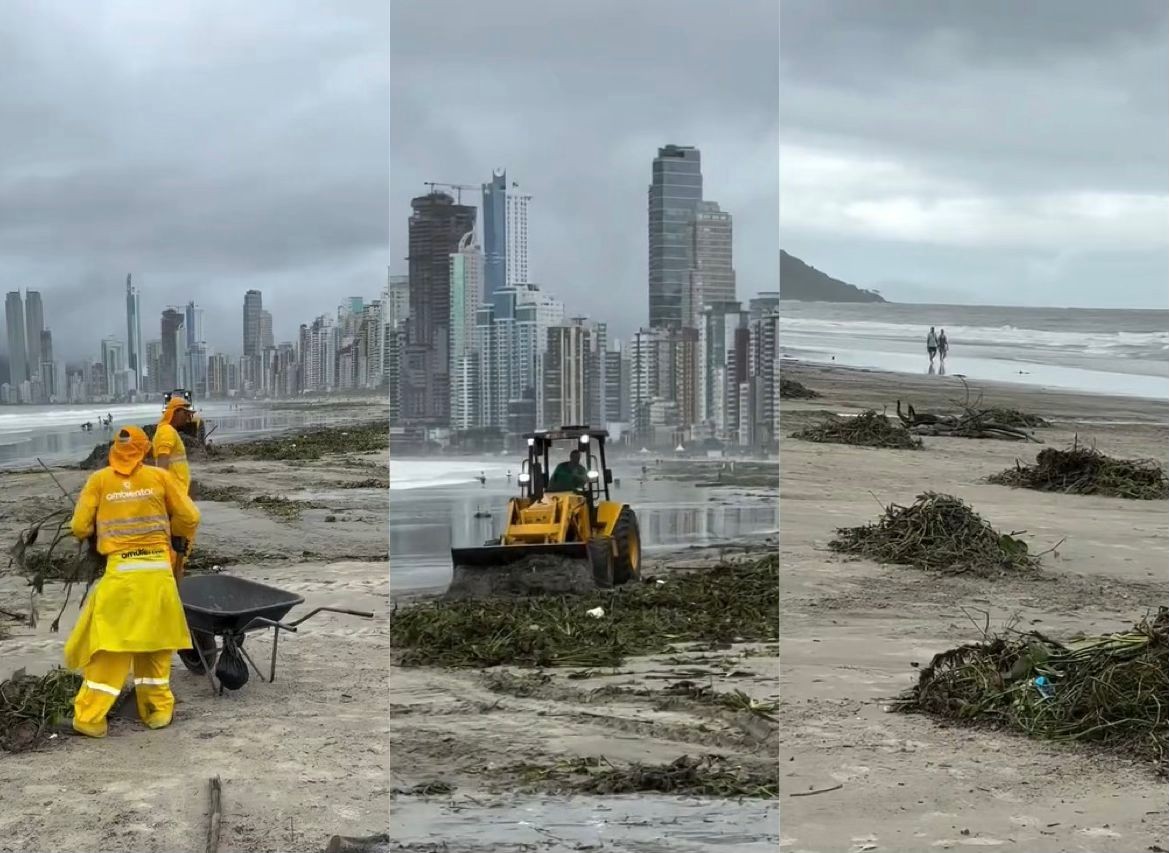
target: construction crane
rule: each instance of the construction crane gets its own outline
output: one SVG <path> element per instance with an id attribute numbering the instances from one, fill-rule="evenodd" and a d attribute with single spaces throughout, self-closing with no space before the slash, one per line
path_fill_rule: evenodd
<path id="1" fill-rule="evenodd" d="M 436 186 L 456 190 L 456 203 L 461 204 L 461 193 L 464 189 L 469 190 L 474 190 L 479 189 L 472 185 L 468 185 L 439 182 L 424 182 L 424 185 L 428 187 L 432 195 L 435 191 Z"/>

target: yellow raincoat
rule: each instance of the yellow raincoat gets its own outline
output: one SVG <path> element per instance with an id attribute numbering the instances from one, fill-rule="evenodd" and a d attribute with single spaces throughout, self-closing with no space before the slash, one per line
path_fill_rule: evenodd
<path id="1" fill-rule="evenodd" d="M 137 426 L 120 429 L 109 454 L 110 465 L 90 476 L 77 503 L 70 527 L 74 536 L 85 540 L 96 533 L 98 551 L 107 557 L 105 574 L 95 585 L 63 650 L 67 667 L 84 672 L 84 682 L 75 701 L 74 728 L 86 735 L 101 736 L 107 731 L 105 718 L 118 695 L 129 671 L 133 668 L 139 712 L 146 724 L 155 729 L 170 723 L 174 701 L 169 686 L 170 659 L 174 650 L 191 648 L 190 636 L 172 570 L 175 555 L 171 549 L 171 536 L 193 537 L 199 521 L 199 512 L 170 472 L 142 464 L 151 442 Z"/>
<path id="2" fill-rule="evenodd" d="M 160 457 L 166 456 L 170 458 L 167 468 L 179 482 L 185 494 L 189 492 L 191 476 L 185 446 L 181 436 L 172 424 L 175 412 L 182 408 L 190 408 L 190 404 L 186 399 L 176 395 L 168 403 L 163 416 L 155 432 L 153 443 L 153 458 L 156 463 Z"/>

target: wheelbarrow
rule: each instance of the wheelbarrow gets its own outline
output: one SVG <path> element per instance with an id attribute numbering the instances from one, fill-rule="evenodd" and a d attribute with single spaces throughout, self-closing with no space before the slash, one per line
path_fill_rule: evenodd
<path id="1" fill-rule="evenodd" d="M 238 651 L 262 681 L 273 682 L 275 678 L 279 636 L 281 631 L 296 633 L 299 625 L 321 612 L 332 612 L 373 619 L 372 612 L 322 606 L 291 622 L 282 621 L 292 608 L 304 603 L 303 596 L 243 578 L 225 575 L 184 576 L 180 584 L 179 593 L 191 634 L 194 654 L 216 693 L 222 695 L 225 686 L 221 678 L 217 678 L 217 665 L 225 652 L 231 649 Z M 273 642 L 269 670 L 267 679 L 242 645 L 246 634 L 268 630 L 273 629 Z M 242 673 L 246 682 L 246 667 Z M 238 689 L 242 682 L 231 689 Z"/>

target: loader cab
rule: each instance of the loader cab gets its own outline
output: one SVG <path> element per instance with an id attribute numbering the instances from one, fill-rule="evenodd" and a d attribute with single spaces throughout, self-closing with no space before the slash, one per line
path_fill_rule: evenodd
<path id="1" fill-rule="evenodd" d="M 591 507 L 602 501 L 609 501 L 612 472 L 608 467 L 605 452 L 606 430 L 592 429 L 587 426 L 563 426 L 557 430 L 548 430 L 526 434 L 527 457 L 522 464 L 518 482 L 525 497 L 538 501 L 548 490 L 550 474 L 561 461 L 560 456 L 567 457 L 571 451 L 578 450 L 581 455 L 581 463 L 587 473 L 585 486 L 577 492 L 583 495 Z"/>

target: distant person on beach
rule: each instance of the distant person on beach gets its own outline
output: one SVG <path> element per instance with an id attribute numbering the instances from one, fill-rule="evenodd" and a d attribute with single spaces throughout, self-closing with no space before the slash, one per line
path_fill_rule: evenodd
<path id="1" fill-rule="evenodd" d="M 927 349 L 931 367 L 933 366 L 933 363 L 938 350 L 938 338 L 935 331 L 935 329 L 932 325 L 927 336 Z"/>
<path id="2" fill-rule="evenodd" d="M 948 342 L 944 328 L 942 329 L 938 337 L 938 351 L 941 361 L 944 362 L 947 356 L 948 350 Z"/>

